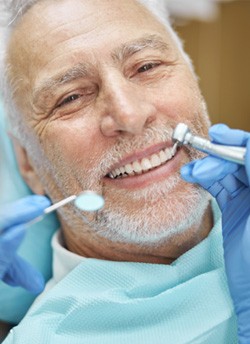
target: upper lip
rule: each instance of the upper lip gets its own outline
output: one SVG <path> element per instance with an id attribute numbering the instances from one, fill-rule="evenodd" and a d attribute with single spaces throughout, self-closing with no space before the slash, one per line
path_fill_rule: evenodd
<path id="1" fill-rule="evenodd" d="M 113 164 L 109 170 L 107 174 L 116 169 L 126 165 L 135 162 L 133 161 L 141 160 L 144 158 L 146 158 L 168 147 L 173 147 L 173 143 L 172 141 L 168 141 L 166 142 L 162 142 L 154 145 L 147 148 L 142 151 L 135 152 L 126 156 L 117 163 Z"/>

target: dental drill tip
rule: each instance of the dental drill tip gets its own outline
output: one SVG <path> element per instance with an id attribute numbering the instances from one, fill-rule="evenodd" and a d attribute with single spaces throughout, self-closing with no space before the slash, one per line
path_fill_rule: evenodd
<path id="1" fill-rule="evenodd" d="M 178 142 L 178 145 L 180 145 L 184 144 L 186 135 L 190 132 L 190 131 L 189 127 L 185 124 L 183 123 L 179 123 L 174 130 L 172 137 L 172 139 L 174 142 Z"/>

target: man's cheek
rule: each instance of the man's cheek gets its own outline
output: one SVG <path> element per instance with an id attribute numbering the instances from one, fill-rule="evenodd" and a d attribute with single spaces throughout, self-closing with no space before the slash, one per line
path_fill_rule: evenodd
<path id="1" fill-rule="evenodd" d="M 186 88 L 174 88 L 169 92 L 164 92 L 164 96 L 157 100 L 157 108 L 166 115 L 174 120 L 193 116 L 193 113 L 198 111 L 197 110 L 200 106 L 200 98 L 198 94 L 194 92 L 191 87 L 190 89 L 185 87 Z"/>

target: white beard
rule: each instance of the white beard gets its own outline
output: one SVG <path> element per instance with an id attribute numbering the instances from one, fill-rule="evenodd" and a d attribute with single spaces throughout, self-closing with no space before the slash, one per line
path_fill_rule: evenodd
<path id="1" fill-rule="evenodd" d="M 208 206 L 210 198 L 209 194 L 200 187 L 192 185 L 189 186 L 189 191 L 185 190 L 177 194 L 171 193 L 168 195 L 170 190 L 180 181 L 180 176 L 174 176 L 161 183 L 152 186 L 140 192 L 134 192 L 134 198 L 140 200 L 141 205 L 139 210 L 129 214 L 124 212 L 124 206 L 115 206 L 115 209 L 105 209 L 98 215 L 95 223 L 95 227 L 98 232 L 98 235 L 107 238 L 109 241 L 133 244 L 138 244 L 142 246 L 152 246 L 156 245 L 160 242 L 172 240 L 177 235 L 185 232 L 193 226 L 200 227 L 203 214 Z"/>

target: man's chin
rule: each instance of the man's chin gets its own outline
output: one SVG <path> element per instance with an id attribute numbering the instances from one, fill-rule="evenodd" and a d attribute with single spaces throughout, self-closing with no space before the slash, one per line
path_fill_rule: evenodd
<path id="1" fill-rule="evenodd" d="M 139 194 L 135 192 L 132 205 L 136 199 L 138 204 L 133 207 L 125 208 L 121 205 L 116 204 L 111 210 L 105 209 L 100 213 L 97 226 L 100 230 L 99 235 L 106 238 L 111 241 L 116 242 L 127 243 L 148 246 L 156 245 L 160 242 L 170 240 L 187 231 L 194 226 L 198 227 L 208 206 L 209 200 L 209 195 L 204 190 L 197 186 L 186 183 L 184 190 L 178 187 L 178 193 L 176 189 L 177 183 L 174 188 L 174 193 L 161 189 L 155 191 L 152 196 L 152 191 L 146 195 L 144 190 L 144 199 L 142 202 L 142 194 L 139 199 Z"/>

